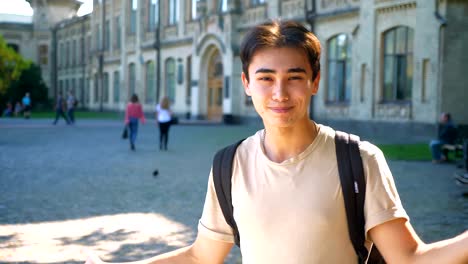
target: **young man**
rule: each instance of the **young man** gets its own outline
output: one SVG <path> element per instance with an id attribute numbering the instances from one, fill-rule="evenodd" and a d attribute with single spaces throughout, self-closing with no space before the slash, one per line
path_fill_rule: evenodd
<path id="1" fill-rule="evenodd" d="M 241 47 L 241 57 L 243 68 L 242 79 L 245 91 L 252 99 L 256 110 L 263 120 L 265 129 L 248 138 L 238 147 L 233 163 L 232 186 L 232 199 L 235 220 L 241 235 L 242 263 L 294 264 L 315 263 L 357 263 L 357 258 L 348 236 L 346 216 L 335 154 L 334 132 L 332 128 L 317 124 L 308 118 L 308 107 L 312 96 L 317 93 L 320 77 L 320 45 L 318 39 L 303 26 L 295 22 L 275 22 L 258 25 L 247 34 Z M 360 149 L 367 181 L 365 211 L 367 238 L 376 244 L 388 263 L 468 263 L 468 232 L 455 238 L 429 245 L 424 244 L 415 233 L 402 206 L 389 169 L 381 151 L 369 142 L 362 142 Z M 233 245 L 234 240 L 231 229 L 223 217 L 214 188 L 212 176 L 210 174 L 206 199 L 195 242 L 191 246 L 135 263 L 222 263 Z M 86 263 L 103 263 L 96 257 L 90 257 Z"/>

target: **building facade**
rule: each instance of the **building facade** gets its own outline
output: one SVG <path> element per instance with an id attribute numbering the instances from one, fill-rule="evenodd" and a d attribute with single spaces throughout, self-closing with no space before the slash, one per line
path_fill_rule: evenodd
<path id="1" fill-rule="evenodd" d="M 463 66 L 468 63 L 468 34 L 463 34 L 468 26 L 468 2 L 463 0 L 271 0 L 95 0 L 93 12 L 85 17 L 75 17 L 55 23 L 50 32 L 49 55 L 52 60 L 48 65 L 50 96 L 72 88 L 86 107 L 92 109 L 123 110 L 131 94 L 137 93 L 147 112 L 152 112 L 159 98 L 164 95 L 170 97 L 175 112 L 193 119 L 204 119 L 229 122 L 256 116 L 251 100 L 244 94 L 241 81 L 241 64 L 239 56 L 240 41 L 247 30 L 254 25 L 275 18 L 296 20 L 313 30 L 322 43 L 320 88 L 311 105 L 311 115 L 321 120 L 351 120 L 356 122 L 417 124 L 436 125 L 440 111 L 451 112 L 457 122 L 468 124 L 468 97 L 463 79 L 465 71 Z M 38 1 L 55 5 L 66 2 L 73 7 L 77 1 Z M 39 4 L 31 0 L 32 6 L 36 9 Z M 33 26 L 37 19 L 35 10 Z"/>

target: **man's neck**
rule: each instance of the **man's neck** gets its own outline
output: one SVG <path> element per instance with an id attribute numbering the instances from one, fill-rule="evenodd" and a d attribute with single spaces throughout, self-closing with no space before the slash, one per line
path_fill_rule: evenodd
<path id="1" fill-rule="evenodd" d="M 265 126 L 265 133 L 262 138 L 262 142 L 265 153 L 270 160 L 279 163 L 296 156 L 303 152 L 315 139 L 318 133 L 318 126 L 312 120 L 308 120 L 308 122 L 304 122 L 304 124 L 291 127 L 282 128 Z"/>

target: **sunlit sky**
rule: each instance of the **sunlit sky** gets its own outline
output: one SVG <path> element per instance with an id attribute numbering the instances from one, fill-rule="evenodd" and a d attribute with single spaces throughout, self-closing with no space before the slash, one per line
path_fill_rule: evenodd
<path id="1" fill-rule="evenodd" d="M 30 7 L 29 3 L 24 0 L 0 0 L 0 13 L 12 14 L 21 15 L 32 16 L 33 12 L 32 8 Z M 89 13 L 92 12 L 92 0 L 79 0 L 84 3 L 78 11 L 78 16 L 81 16 Z"/>

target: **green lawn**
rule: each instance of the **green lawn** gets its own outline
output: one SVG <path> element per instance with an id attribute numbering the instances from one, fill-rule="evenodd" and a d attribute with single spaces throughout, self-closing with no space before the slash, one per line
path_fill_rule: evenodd
<path id="1" fill-rule="evenodd" d="M 431 155 L 428 143 L 422 143 L 418 144 L 404 144 L 380 145 L 377 146 L 384 152 L 386 158 L 390 160 L 397 160 L 420 161 L 431 161 Z"/>
<path id="2" fill-rule="evenodd" d="M 431 161 L 431 154 L 429 148 L 428 143 L 420 143 L 418 144 L 383 144 L 378 146 L 384 153 L 386 158 L 390 160 L 397 160 L 420 161 Z M 105 119 L 118 120 L 123 119 L 123 113 L 113 112 L 102 112 L 80 111 L 76 111 L 74 116 L 78 119 Z M 33 111 L 32 116 L 34 118 L 42 118 L 53 119 L 55 116 L 55 112 L 45 111 L 37 112 L 39 111 Z M 453 157 L 451 156 L 448 158 L 453 159 Z"/>
<path id="3" fill-rule="evenodd" d="M 80 119 L 110 119 L 115 120 L 122 119 L 123 117 L 123 113 L 111 112 L 101 112 L 81 111 L 75 111 L 75 118 Z M 51 119 L 55 118 L 55 112 L 45 111 L 38 112 L 33 110 L 32 114 L 32 118 L 44 118 Z"/>

